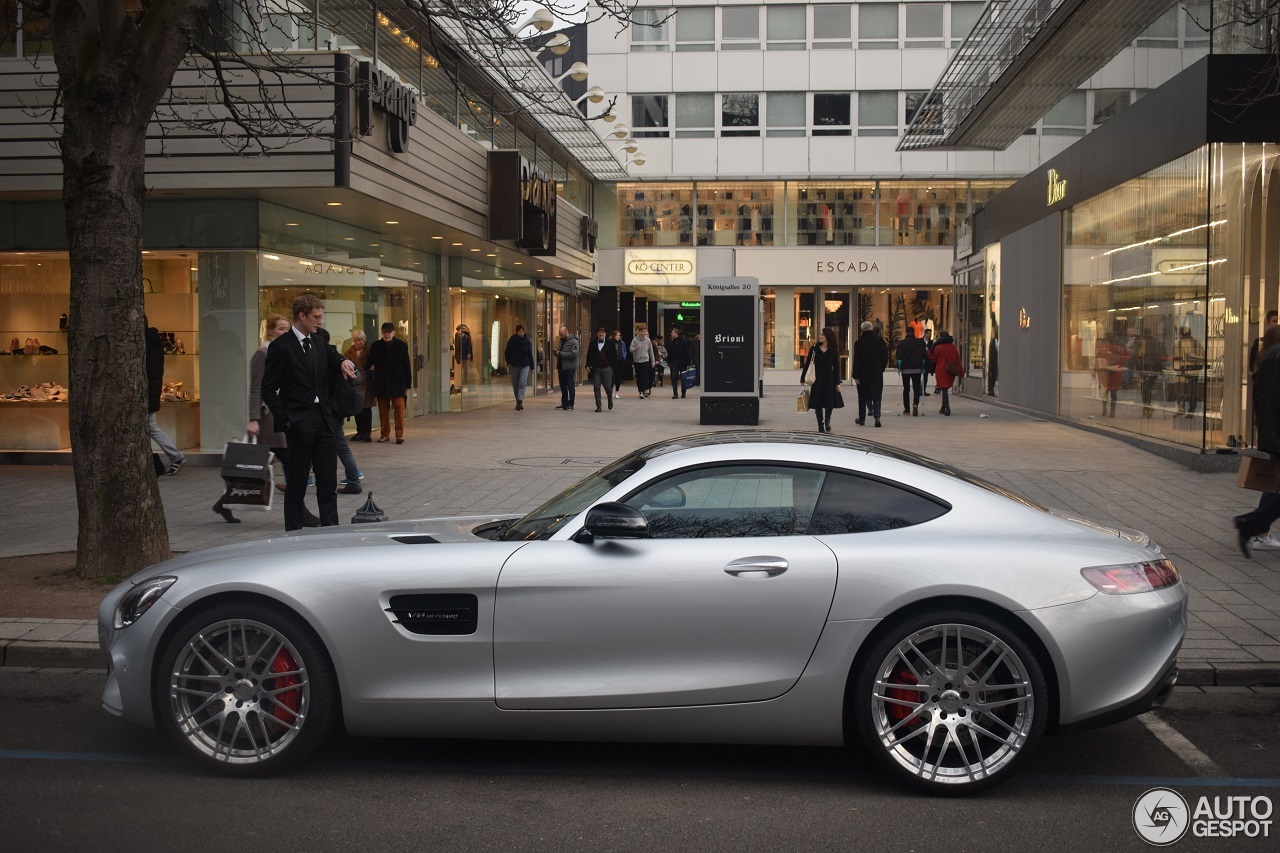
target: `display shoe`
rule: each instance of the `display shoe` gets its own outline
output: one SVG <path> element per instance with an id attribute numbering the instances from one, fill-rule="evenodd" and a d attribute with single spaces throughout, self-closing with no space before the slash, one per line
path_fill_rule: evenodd
<path id="1" fill-rule="evenodd" d="M 224 506 L 221 500 L 213 505 L 212 510 L 223 518 L 227 523 L 240 523 L 240 519 L 234 516 L 231 510 Z"/>

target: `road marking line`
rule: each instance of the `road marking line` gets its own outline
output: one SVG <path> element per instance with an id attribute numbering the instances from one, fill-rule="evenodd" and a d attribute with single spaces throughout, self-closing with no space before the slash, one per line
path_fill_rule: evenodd
<path id="1" fill-rule="evenodd" d="M 1140 722 L 1182 761 L 1194 770 L 1203 775 L 1213 777 L 1228 777 L 1227 772 L 1184 736 L 1170 725 L 1156 716 L 1154 712 L 1149 712 L 1136 717 Z"/>

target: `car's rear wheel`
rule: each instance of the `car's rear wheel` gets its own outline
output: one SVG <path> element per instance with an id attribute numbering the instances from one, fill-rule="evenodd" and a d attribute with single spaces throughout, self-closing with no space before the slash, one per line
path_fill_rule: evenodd
<path id="1" fill-rule="evenodd" d="M 175 632 L 164 651 L 156 680 L 157 704 L 161 725 L 191 756 L 211 769 L 228 775 L 253 776 L 276 772 L 302 758 L 323 738 L 333 716 L 336 682 L 320 641 L 305 623 L 282 609 L 265 604 L 228 602 L 197 613 Z"/>
<path id="2" fill-rule="evenodd" d="M 1006 780 L 1035 747 L 1044 731 L 1047 714 L 1047 690 L 1043 671 L 1031 649 L 1006 624 L 977 612 L 950 610 L 922 614 L 903 621 L 882 635 L 856 674 L 851 696 L 855 723 L 863 742 L 879 763 L 914 786 L 938 794 L 962 795 L 986 789 Z"/>

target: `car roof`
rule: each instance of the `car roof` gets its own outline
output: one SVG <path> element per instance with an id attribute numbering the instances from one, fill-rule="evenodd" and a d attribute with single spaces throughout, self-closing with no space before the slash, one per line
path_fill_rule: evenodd
<path id="1" fill-rule="evenodd" d="M 946 467 L 921 456 L 868 440 L 838 435 L 758 429 L 754 430 L 734 430 L 702 433 L 665 440 L 637 450 L 635 455 L 645 459 L 652 459 L 675 451 L 731 444 L 781 444 L 825 447 L 877 454 L 905 462 L 932 468 Z"/>

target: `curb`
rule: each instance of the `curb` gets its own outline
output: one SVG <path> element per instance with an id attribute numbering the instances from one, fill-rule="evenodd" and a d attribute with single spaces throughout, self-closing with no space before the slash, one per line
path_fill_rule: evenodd
<path id="1" fill-rule="evenodd" d="M 83 669 L 102 668 L 106 665 L 106 657 L 96 643 L 38 642 L 24 642 L 20 640 L 0 641 L 0 665 L 8 667 L 50 667 Z"/>
<path id="2" fill-rule="evenodd" d="M 17 667 L 102 668 L 105 664 L 104 655 L 96 643 L 56 642 L 26 642 L 19 640 L 0 641 L 0 666 Z M 1215 663 L 1199 661 L 1192 663 L 1179 664 L 1178 686 L 1212 686 L 1256 687 L 1263 686 L 1280 686 L 1280 663 L 1251 663 L 1229 662 Z"/>

